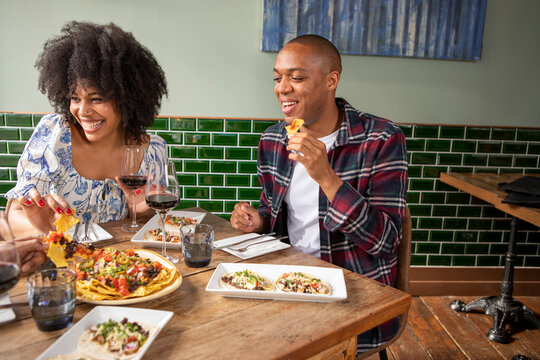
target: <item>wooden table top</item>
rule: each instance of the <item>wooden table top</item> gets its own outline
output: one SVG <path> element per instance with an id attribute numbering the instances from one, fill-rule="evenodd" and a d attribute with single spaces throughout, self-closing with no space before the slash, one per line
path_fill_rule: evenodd
<path id="1" fill-rule="evenodd" d="M 188 268 L 181 259 L 177 265 L 183 277 L 182 285 L 172 293 L 158 299 L 131 305 L 137 307 L 173 311 L 174 315 L 152 344 L 145 355 L 144 359 L 246 359 L 256 357 L 260 359 L 303 359 L 316 354 L 407 311 L 411 302 L 411 295 L 347 270 L 343 269 L 348 297 L 344 300 L 326 303 L 314 302 L 229 298 L 206 292 L 205 288 L 217 265 L 223 262 L 236 262 L 316 266 L 337 268 L 336 266 L 291 248 L 289 248 L 247 260 L 243 260 L 220 250 L 214 251 L 210 265 L 203 268 Z M 34 359 L 70 328 L 53 332 L 40 332 L 35 325 L 28 307 L 14 309 L 18 318 L 12 322 L 0 325 L 0 359 Z M 132 236 L 121 231 L 120 227 L 125 221 L 101 224 L 115 239 L 103 245 L 121 248 L 136 248 L 129 240 Z M 226 220 L 209 213 L 202 222 L 214 225 L 216 240 L 240 234 Z M 22 279 L 10 292 L 11 302 L 26 301 L 25 283 Z M 78 302 L 75 311 L 74 322 L 78 321 L 92 309 L 93 305 Z M 167 250 L 178 255 L 179 250 Z M 196 208 L 191 210 L 206 212 Z M 159 253 L 161 249 L 152 249 Z"/>
<path id="2" fill-rule="evenodd" d="M 498 184 L 504 182 L 511 182 L 523 176 L 522 174 L 502 174 L 500 175 L 488 173 L 440 173 L 440 180 L 445 183 L 494 205 L 494 207 L 504 212 L 540 227 L 540 208 L 535 208 L 503 203 L 501 202 L 508 194 L 504 191 L 498 189 Z"/>

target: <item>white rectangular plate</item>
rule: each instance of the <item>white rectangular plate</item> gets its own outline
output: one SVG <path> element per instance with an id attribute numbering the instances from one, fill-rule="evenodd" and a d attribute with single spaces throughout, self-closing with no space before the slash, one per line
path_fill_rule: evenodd
<path id="1" fill-rule="evenodd" d="M 74 325 L 55 342 L 40 355 L 36 360 L 44 360 L 58 355 L 78 352 L 77 343 L 80 336 L 85 330 L 96 324 L 112 319 L 116 321 L 120 321 L 125 317 L 131 322 L 135 321 L 157 327 L 157 331 L 151 335 L 135 357 L 129 360 L 140 360 L 151 344 L 173 315 L 174 312 L 139 308 L 108 306 L 96 306 L 85 316 Z"/>
<path id="2" fill-rule="evenodd" d="M 113 236 L 104 229 L 97 224 L 93 223 L 89 223 L 89 228 L 88 235 L 91 239 L 87 243 L 93 243 L 101 241 L 113 239 Z M 78 227 L 78 232 L 79 240 L 81 240 L 84 235 L 84 230 L 85 224 L 81 223 Z M 76 225 L 72 227 L 66 232 L 73 237 L 73 235 Z"/>
<path id="3" fill-rule="evenodd" d="M 159 215 L 156 214 L 134 235 L 131 241 L 148 247 L 155 247 L 162 248 L 162 242 L 158 241 L 146 240 L 144 238 L 144 234 L 145 232 L 159 227 Z M 175 216 L 191 218 L 197 220 L 197 223 L 200 223 L 203 219 L 205 217 L 206 213 L 187 211 L 172 211 L 168 213 Z M 166 243 L 167 248 L 176 249 L 181 249 L 181 243 Z"/>
<path id="4" fill-rule="evenodd" d="M 232 249 L 226 248 L 220 249 L 242 259 L 249 259 L 258 256 L 291 247 L 290 245 L 279 240 L 261 243 L 251 246 L 244 252 L 235 251 Z M 228 238 L 214 242 L 214 246 L 217 247 L 238 242 L 247 239 L 258 236 L 260 234 L 252 233 L 245 234 Z M 267 239 L 276 238 L 273 236 L 268 236 L 268 237 L 256 239 L 252 242 L 258 242 Z M 234 248 L 247 245 L 251 242 L 247 241 L 237 246 L 232 246 Z"/>
<path id="5" fill-rule="evenodd" d="M 347 298 L 346 286 L 342 269 L 334 268 L 318 267 L 295 265 L 278 265 L 262 264 L 240 263 L 220 263 L 214 272 L 206 287 L 206 291 L 222 295 L 226 297 L 234 297 L 287 300 L 321 302 L 328 302 L 342 300 Z M 287 272 L 298 271 L 307 273 L 313 275 L 330 284 L 332 291 L 330 295 L 308 294 L 284 292 L 276 288 L 274 291 L 261 291 L 235 290 L 222 287 L 219 282 L 220 277 L 226 273 L 245 270 L 246 269 L 251 270 L 274 281 L 281 275 Z"/>

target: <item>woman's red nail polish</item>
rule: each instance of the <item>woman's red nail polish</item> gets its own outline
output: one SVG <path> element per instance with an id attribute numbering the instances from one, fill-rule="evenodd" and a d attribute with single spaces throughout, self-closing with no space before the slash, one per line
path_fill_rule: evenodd
<path id="1" fill-rule="evenodd" d="M 139 190 L 138 188 L 135 192 L 136 195 L 139 195 L 141 192 L 140 188 Z"/>
<path id="2" fill-rule="evenodd" d="M 25 204 L 29 206 L 30 205 L 32 205 L 32 202 L 30 200 L 26 200 L 25 203 Z"/>
<path id="3" fill-rule="evenodd" d="M 63 210 L 59 207 L 55 210 L 60 214 L 64 213 L 63 212 Z"/>
<path id="4" fill-rule="evenodd" d="M 69 207 L 66 211 L 67 214 L 71 215 L 72 213 L 72 211 Z"/>
<path id="5" fill-rule="evenodd" d="M 43 200 L 39 200 L 38 203 L 39 206 L 42 207 L 45 205 L 44 201 Z"/>

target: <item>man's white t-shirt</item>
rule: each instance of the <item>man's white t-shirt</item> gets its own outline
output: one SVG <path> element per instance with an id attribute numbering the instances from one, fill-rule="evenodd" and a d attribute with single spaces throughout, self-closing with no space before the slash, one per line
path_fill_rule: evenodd
<path id="1" fill-rule="evenodd" d="M 319 184 L 312 179 L 308 174 L 304 166 L 298 162 L 294 162 L 293 175 L 284 199 L 288 207 L 287 220 L 288 233 L 290 242 L 293 247 L 307 254 L 320 257 L 320 248 L 319 211 Z M 338 130 L 331 134 L 318 139 L 326 145 L 327 153 L 337 138 Z"/>

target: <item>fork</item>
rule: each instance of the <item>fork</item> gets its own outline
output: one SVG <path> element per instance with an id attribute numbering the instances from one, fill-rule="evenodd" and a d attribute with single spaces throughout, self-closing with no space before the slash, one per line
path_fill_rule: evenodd
<path id="1" fill-rule="evenodd" d="M 238 245 L 242 244 L 242 243 L 257 239 L 266 237 L 271 236 L 275 234 L 275 232 L 271 232 L 271 233 L 259 235 L 254 237 L 247 238 L 237 242 L 224 245 L 215 247 L 213 247 L 213 250 L 219 250 L 232 247 Z"/>
<path id="2" fill-rule="evenodd" d="M 247 251 L 247 249 L 253 245 L 256 245 L 272 241 L 279 240 L 287 239 L 289 237 L 287 236 L 282 236 L 282 237 L 270 239 L 267 239 L 249 244 L 239 248 L 233 249 L 234 248 L 230 248 L 230 250 L 239 252 L 243 252 Z"/>
<path id="3" fill-rule="evenodd" d="M 81 239 L 81 241 L 86 242 L 88 242 L 89 238 L 88 237 L 88 222 L 84 222 L 84 234 Z"/>
<path id="4" fill-rule="evenodd" d="M 73 240 L 78 242 L 79 240 L 78 230 L 80 225 L 80 221 L 76 223 L 72 238 Z"/>

